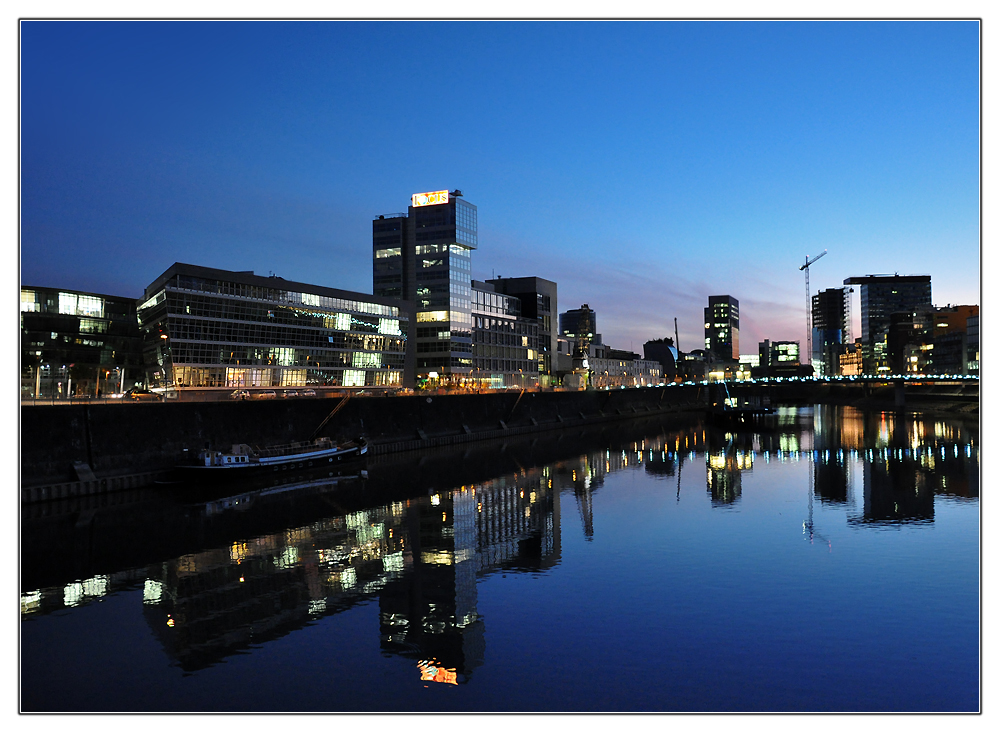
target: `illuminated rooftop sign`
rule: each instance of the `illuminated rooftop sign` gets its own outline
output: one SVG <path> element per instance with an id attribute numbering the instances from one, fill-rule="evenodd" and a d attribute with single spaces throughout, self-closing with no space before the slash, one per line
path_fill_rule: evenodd
<path id="1" fill-rule="evenodd" d="M 449 193 L 447 190 L 439 191 L 412 194 L 412 207 L 418 207 L 431 205 L 446 204 L 449 200 Z"/>

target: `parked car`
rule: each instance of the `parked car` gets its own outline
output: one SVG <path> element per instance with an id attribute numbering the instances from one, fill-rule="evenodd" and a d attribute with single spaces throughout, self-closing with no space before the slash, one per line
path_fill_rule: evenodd
<path id="1" fill-rule="evenodd" d="M 302 392 L 302 396 L 305 397 L 316 397 L 316 394 L 315 390 L 311 389 L 307 389 Z"/>
<path id="2" fill-rule="evenodd" d="M 143 388 L 136 387 L 129 390 L 124 393 L 124 398 L 126 398 L 137 401 L 160 401 L 164 398 L 162 395 Z"/>
<path id="3" fill-rule="evenodd" d="M 255 397 L 259 399 L 276 399 L 276 394 L 274 390 L 265 390 L 255 394 Z"/>
<path id="4" fill-rule="evenodd" d="M 281 396 L 284 398 L 295 397 L 299 396 L 297 391 L 293 390 L 288 390 L 283 392 Z"/>
<path id="5" fill-rule="evenodd" d="M 230 398 L 236 400 L 246 400 L 250 399 L 250 395 L 249 391 L 245 390 L 236 390 L 230 394 Z"/>

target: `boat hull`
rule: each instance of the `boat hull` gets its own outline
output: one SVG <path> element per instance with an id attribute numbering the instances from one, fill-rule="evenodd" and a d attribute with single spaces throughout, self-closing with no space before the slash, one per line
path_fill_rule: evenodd
<path id="1" fill-rule="evenodd" d="M 343 464 L 357 461 L 364 457 L 367 452 L 367 445 L 357 445 L 352 447 L 264 459 L 259 462 L 208 466 L 196 465 L 177 465 L 173 472 L 175 481 L 202 482 L 208 481 L 220 483 L 281 474 L 282 472 L 295 471 L 299 472 L 326 471 Z"/>

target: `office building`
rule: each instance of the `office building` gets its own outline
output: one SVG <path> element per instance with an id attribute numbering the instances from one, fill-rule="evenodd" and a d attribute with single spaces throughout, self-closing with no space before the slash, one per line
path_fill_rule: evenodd
<path id="1" fill-rule="evenodd" d="M 850 288 L 831 288 L 819 292 L 812 296 L 812 350 L 811 361 L 817 376 L 829 377 L 839 374 L 839 357 L 843 350 L 844 344 L 850 341 Z"/>
<path id="2" fill-rule="evenodd" d="M 654 386 L 663 383 L 663 368 L 660 362 L 656 360 L 643 359 L 636 353 L 607 347 L 602 345 L 591 345 L 591 354 L 588 359 L 590 377 L 589 384 L 597 389 L 628 387 Z"/>
<path id="3" fill-rule="evenodd" d="M 842 376 L 858 376 L 863 374 L 861 337 L 859 337 L 852 343 L 845 345 L 844 351 L 839 358 L 839 374 Z"/>
<path id="4" fill-rule="evenodd" d="M 888 363 L 892 374 L 966 374 L 969 370 L 968 345 L 968 323 L 970 318 L 978 316 L 978 305 L 949 305 L 944 307 L 922 306 L 908 312 L 898 312 L 890 315 L 890 325 L 887 340 Z"/>
<path id="5" fill-rule="evenodd" d="M 25 286 L 20 291 L 21 373 L 21 398 L 63 399 L 73 396 L 100 396 L 122 392 L 143 382 L 142 341 L 136 317 L 136 300 L 130 298 L 76 291 Z"/>
<path id="6" fill-rule="evenodd" d="M 758 365 L 752 372 L 754 376 L 777 377 L 795 377 L 802 376 L 803 371 L 800 361 L 800 343 L 796 341 L 777 341 L 763 340 L 759 345 Z"/>
<path id="7" fill-rule="evenodd" d="M 896 275 L 869 275 L 844 279 L 844 285 L 860 285 L 863 372 L 867 375 L 891 372 L 888 350 L 888 336 L 892 313 L 910 313 L 922 306 L 931 306 L 931 277 L 927 275 L 900 276 Z"/>
<path id="8" fill-rule="evenodd" d="M 974 315 L 970 315 L 967 321 L 967 373 L 979 375 L 979 317 L 978 312 Z"/>
<path id="9" fill-rule="evenodd" d="M 407 354 L 408 335 L 412 330 L 412 304 L 404 301 L 252 274 L 176 263 L 147 287 L 138 314 L 144 340 L 144 357 L 149 384 L 173 397 L 192 392 L 217 392 L 236 389 L 306 388 L 389 388 L 412 385 L 412 354 Z"/>
<path id="10" fill-rule="evenodd" d="M 709 305 L 704 311 L 705 333 L 705 348 L 713 353 L 718 359 L 739 361 L 739 305 L 738 300 L 728 295 L 709 296 Z"/>
<path id="11" fill-rule="evenodd" d="M 522 318 L 521 313 L 521 301 L 517 297 L 496 292 L 492 283 L 472 280 L 471 284 L 472 340 L 472 374 L 468 377 L 476 387 L 500 388 L 533 388 L 538 386 L 539 323 L 537 318 Z"/>
<path id="12" fill-rule="evenodd" d="M 570 310 L 559 315 L 559 334 L 564 337 L 583 341 L 581 348 L 586 349 L 590 342 L 595 340 L 599 341 L 599 334 L 597 333 L 596 314 L 586 303 L 579 308 Z"/>
<path id="13" fill-rule="evenodd" d="M 477 208 L 463 199 L 461 191 L 444 191 L 413 194 L 408 212 L 378 216 L 373 222 L 373 292 L 381 298 L 396 298 L 415 303 L 415 328 L 416 374 L 421 383 L 431 379 L 437 386 L 457 386 L 467 381 L 473 371 L 472 354 L 471 253 L 478 247 Z"/>
<path id="14" fill-rule="evenodd" d="M 523 277 L 505 278 L 501 277 L 485 281 L 497 292 L 516 297 L 520 300 L 521 317 L 538 321 L 538 370 L 542 386 L 548 386 L 555 371 L 555 358 L 558 334 L 556 319 L 557 311 L 557 283 L 538 277 Z"/>

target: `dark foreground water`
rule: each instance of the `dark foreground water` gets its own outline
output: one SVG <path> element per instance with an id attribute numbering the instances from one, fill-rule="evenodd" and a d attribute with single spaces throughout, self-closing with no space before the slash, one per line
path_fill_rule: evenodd
<path id="1" fill-rule="evenodd" d="M 652 422 L 538 435 L 537 439 L 371 461 L 367 476 L 301 480 L 267 495 L 248 485 L 210 495 L 137 492 L 107 500 L 25 508 L 22 520 L 20 690 L 23 711 L 976 711 L 979 707 L 979 447 L 975 424 L 934 417 L 817 407 L 785 410 L 764 430 L 733 434 L 707 425 Z"/>

